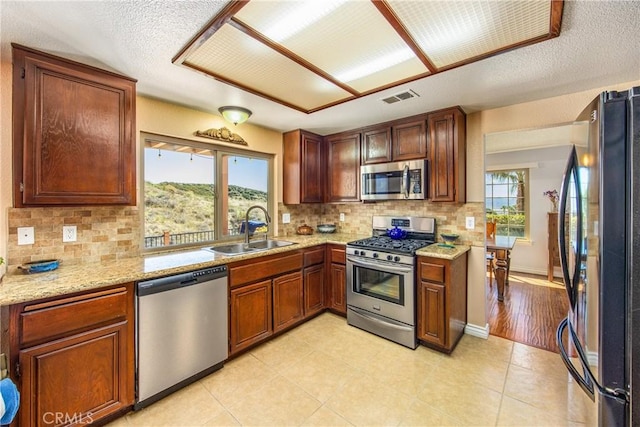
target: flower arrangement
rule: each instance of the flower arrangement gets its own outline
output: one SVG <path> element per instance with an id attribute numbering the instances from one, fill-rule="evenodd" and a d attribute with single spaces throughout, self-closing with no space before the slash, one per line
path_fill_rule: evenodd
<path id="1" fill-rule="evenodd" d="M 552 189 L 554 190 L 548 190 L 543 193 L 544 196 L 548 196 L 546 197 L 551 201 L 552 205 L 552 212 L 556 212 L 558 206 L 557 206 L 559 198 L 559 195 L 556 189 Z"/>

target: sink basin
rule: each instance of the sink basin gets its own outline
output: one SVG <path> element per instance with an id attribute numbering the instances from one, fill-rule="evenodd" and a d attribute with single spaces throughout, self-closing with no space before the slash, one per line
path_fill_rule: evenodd
<path id="1" fill-rule="evenodd" d="M 265 240 L 261 241 L 254 241 L 249 244 L 249 248 L 257 250 L 263 250 L 270 249 L 287 246 L 295 244 L 291 242 L 279 240 Z"/>
<path id="2" fill-rule="evenodd" d="M 206 248 L 203 249 L 213 252 L 231 256 L 234 255 L 239 255 L 245 253 L 261 251 L 295 244 L 296 243 L 280 240 L 265 240 L 261 241 L 257 241 L 251 242 L 248 246 L 243 243 L 234 243 Z"/>

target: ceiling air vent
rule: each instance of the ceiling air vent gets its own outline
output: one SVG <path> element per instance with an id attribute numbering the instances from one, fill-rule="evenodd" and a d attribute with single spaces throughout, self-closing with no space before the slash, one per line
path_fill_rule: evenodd
<path id="1" fill-rule="evenodd" d="M 382 101 L 388 104 L 392 104 L 401 101 L 409 99 L 415 97 L 419 97 L 419 96 L 416 92 L 412 90 L 409 90 L 404 92 L 396 94 L 386 98 L 383 98 Z"/>

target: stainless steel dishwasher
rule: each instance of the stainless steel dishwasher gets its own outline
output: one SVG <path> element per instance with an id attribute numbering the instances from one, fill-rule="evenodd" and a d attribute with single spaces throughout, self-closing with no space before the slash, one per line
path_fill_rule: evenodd
<path id="1" fill-rule="evenodd" d="M 228 300 L 227 269 L 225 265 L 191 272 L 137 283 L 136 314 L 136 380 L 137 398 L 133 409 L 140 409 L 193 382 L 222 367 L 228 356 Z"/>

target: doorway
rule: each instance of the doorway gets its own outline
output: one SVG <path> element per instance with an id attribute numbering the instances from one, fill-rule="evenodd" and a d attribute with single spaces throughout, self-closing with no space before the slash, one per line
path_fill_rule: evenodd
<path id="1" fill-rule="evenodd" d="M 546 128 L 506 132 L 485 135 L 485 193 L 486 221 L 497 222 L 497 234 L 515 235 L 519 237 L 511 253 L 511 266 L 503 301 L 497 300 L 497 285 L 493 274 L 493 283 L 489 283 L 489 272 L 487 272 L 486 301 L 490 334 L 557 353 L 556 329 L 569 310 L 568 298 L 560 276 L 560 270 L 557 266 L 550 282 L 547 276 L 549 255 L 548 251 L 550 235 L 547 213 L 554 209 L 544 192 L 560 188 L 568 154 L 572 145 L 581 143 L 580 135 L 584 134 L 584 143 L 586 143 L 586 126 L 580 122 Z M 503 184 L 494 178 L 504 171 L 521 171 L 520 176 L 526 176 L 525 187 L 520 187 L 524 182 L 518 178 Z"/>

